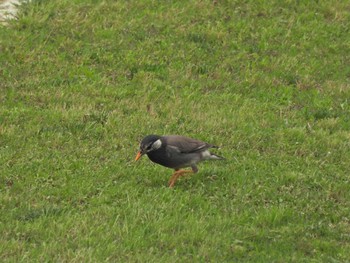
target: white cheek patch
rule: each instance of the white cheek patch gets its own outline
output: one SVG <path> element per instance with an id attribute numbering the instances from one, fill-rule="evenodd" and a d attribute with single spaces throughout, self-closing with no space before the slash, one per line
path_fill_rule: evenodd
<path id="1" fill-rule="evenodd" d="M 156 150 L 160 148 L 162 144 L 161 140 L 159 139 L 155 141 L 152 145 L 152 150 Z"/>

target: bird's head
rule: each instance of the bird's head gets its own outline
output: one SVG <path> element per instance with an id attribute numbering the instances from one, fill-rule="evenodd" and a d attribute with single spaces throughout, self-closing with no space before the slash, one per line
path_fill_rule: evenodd
<path id="1" fill-rule="evenodd" d="M 160 136 L 156 135 L 148 135 L 141 141 L 140 145 L 140 149 L 136 156 L 135 161 L 136 161 L 139 159 L 145 154 L 158 149 L 161 147 L 162 143 L 160 139 Z"/>

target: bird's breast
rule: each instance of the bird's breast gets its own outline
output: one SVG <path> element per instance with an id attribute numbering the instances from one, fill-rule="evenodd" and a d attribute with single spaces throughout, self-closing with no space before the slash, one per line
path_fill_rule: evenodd
<path id="1" fill-rule="evenodd" d="M 177 165 L 175 163 L 174 165 L 174 160 L 169 156 L 165 150 L 165 149 L 160 148 L 162 149 L 157 150 L 147 153 L 148 156 L 151 161 L 166 167 L 173 168 Z"/>

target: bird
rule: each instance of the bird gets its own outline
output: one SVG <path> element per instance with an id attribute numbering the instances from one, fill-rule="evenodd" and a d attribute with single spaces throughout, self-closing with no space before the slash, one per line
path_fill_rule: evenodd
<path id="1" fill-rule="evenodd" d="M 191 173 L 197 173 L 198 171 L 197 163 L 206 160 L 224 160 L 224 157 L 214 154 L 209 151 L 210 148 L 219 148 L 219 147 L 202 141 L 179 135 L 173 135 L 161 136 L 152 134 L 144 137 L 140 143 L 140 148 L 134 160 L 138 161 L 145 153 L 151 161 L 158 164 L 175 170 L 169 181 L 169 187 L 172 188 L 179 177 Z M 191 167 L 191 170 L 185 170 L 181 168 Z"/>

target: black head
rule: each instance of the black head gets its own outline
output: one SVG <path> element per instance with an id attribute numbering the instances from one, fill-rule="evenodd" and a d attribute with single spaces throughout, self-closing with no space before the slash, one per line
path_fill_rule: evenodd
<path id="1" fill-rule="evenodd" d="M 161 136 L 155 135 L 148 135 L 141 141 L 140 145 L 140 149 L 135 159 L 136 161 L 143 155 L 149 152 L 156 150 L 160 148 L 162 143 L 161 142 L 159 139 L 161 138 Z"/>

